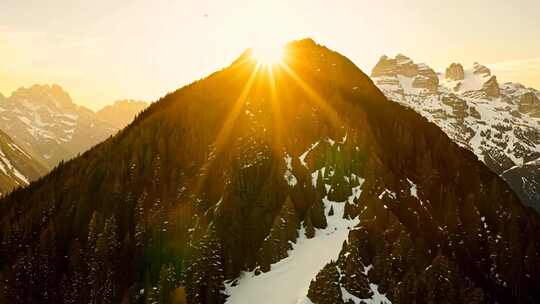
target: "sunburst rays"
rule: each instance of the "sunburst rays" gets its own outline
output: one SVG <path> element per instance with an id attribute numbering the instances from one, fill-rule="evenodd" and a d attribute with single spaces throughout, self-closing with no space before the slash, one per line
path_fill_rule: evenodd
<path id="1" fill-rule="evenodd" d="M 309 85 L 294 69 L 294 63 L 291 65 L 282 57 L 276 62 L 272 64 L 265 64 L 252 56 L 250 61 L 248 60 L 237 63 L 240 65 L 246 65 L 252 69 L 240 93 L 227 114 L 220 130 L 214 141 L 214 153 L 216 157 L 212 159 L 208 159 L 201 168 L 200 173 L 193 188 L 193 192 L 197 197 L 203 192 L 206 178 L 215 160 L 221 158 L 224 147 L 230 142 L 234 127 L 250 94 L 256 89 L 258 96 L 269 96 L 272 126 L 271 140 L 274 153 L 281 155 L 286 149 L 286 139 L 284 135 L 287 128 L 287 120 L 283 116 L 283 106 L 281 98 L 285 97 L 290 88 L 282 87 L 286 84 L 293 83 L 297 85 L 305 96 L 305 100 L 309 102 L 315 107 L 319 109 L 321 114 L 331 123 L 336 130 L 343 125 L 343 121 L 341 121 L 337 112 L 325 98 L 316 90 Z M 261 87 L 253 85 L 257 82 L 257 79 L 267 83 L 261 88 L 269 91 L 259 91 Z M 282 56 L 287 56 L 286 50 L 284 50 Z M 277 77 L 281 81 L 275 81 Z M 287 80 L 292 78 L 292 82 Z M 296 58 L 298 61 L 302 58 Z"/>

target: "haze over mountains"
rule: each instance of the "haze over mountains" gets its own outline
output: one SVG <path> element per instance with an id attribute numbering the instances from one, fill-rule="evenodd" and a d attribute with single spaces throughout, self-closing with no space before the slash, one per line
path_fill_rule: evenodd
<path id="1" fill-rule="evenodd" d="M 17 151 L 25 151 L 20 156 L 16 157 L 11 152 L 6 155 L 6 160 L 25 168 L 40 168 L 26 173 L 24 169 L 19 170 L 24 179 L 8 179 L 0 180 L 0 189 L 4 193 L 15 186 L 24 185 L 50 170 L 62 160 L 68 160 L 78 154 L 83 152 L 112 135 L 129 123 L 135 116 L 147 106 L 145 102 L 133 101 L 120 101 L 97 112 L 75 104 L 67 93 L 59 85 L 34 85 L 27 88 L 20 88 L 12 93 L 9 97 L 0 96 L 0 129 L 6 133 L 2 138 L 8 147 L 14 145 L 18 147 Z"/>
<path id="2" fill-rule="evenodd" d="M 345 57 L 308 39 L 288 43 L 283 63 L 271 69 L 257 64 L 247 51 L 229 67 L 171 93 L 151 105 L 126 128 L 73 160 L 63 163 L 44 178 L 0 200 L 1 273 L 5 302 L 22 303 L 302 303 L 327 304 L 356 303 L 535 303 L 540 301 L 540 216 L 522 203 L 507 184 L 469 151 L 457 145 L 446 134 L 415 111 L 387 99 L 369 78 Z M 429 68 L 421 66 L 408 88 L 436 92 Z M 494 95 L 493 80 L 470 97 Z"/>
<path id="3" fill-rule="evenodd" d="M 485 66 L 475 62 L 471 67 L 464 68 L 460 63 L 452 63 L 444 73 L 438 73 L 425 64 L 416 64 L 409 58 L 401 54 L 393 58 L 383 56 L 374 68 L 371 75 L 377 85 L 389 99 L 399 102 L 413 109 L 436 124 L 458 144 L 472 151 L 495 172 L 502 176 L 518 194 L 524 203 L 533 207 L 540 212 L 540 91 L 515 83 L 499 83 L 499 79 Z"/>

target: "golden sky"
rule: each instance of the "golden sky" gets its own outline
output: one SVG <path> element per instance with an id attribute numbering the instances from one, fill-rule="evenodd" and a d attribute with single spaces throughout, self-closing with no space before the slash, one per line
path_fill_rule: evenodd
<path id="1" fill-rule="evenodd" d="M 424 62 L 441 72 L 451 62 L 461 62 L 466 68 L 476 60 L 493 68 L 500 81 L 517 81 L 540 89 L 540 1 L 465 0 L 445 1 L 422 0 L 336 1 L 253 1 L 99 0 L 0 0 L 0 92 L 7 96 L 18 87 L 41 83 L 58 83 L 70 92 L 75 102 L 97 109 L 115 100 L 129 98 L 152 101 L 166 93 L 227 65 L 246 48 L 267 41 L 278 43 L 293 39 L 309 37 L 347 56 L 368 74 L 382 53 L 392 56 L 403 52 L 417 62 Z"/>

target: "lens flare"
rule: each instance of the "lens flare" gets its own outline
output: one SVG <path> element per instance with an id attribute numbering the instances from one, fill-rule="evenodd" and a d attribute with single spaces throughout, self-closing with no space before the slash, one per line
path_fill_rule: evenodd
<path id="1" fill-rule="evenodd" d="M 273 65 L 277 64 L 281 62 L 284 56 L 284 49 L 282 45 L 276 44 L 265 44 L 261 45 L 258 45 L 252 48 L 252 57 L 261 65 Z"/>

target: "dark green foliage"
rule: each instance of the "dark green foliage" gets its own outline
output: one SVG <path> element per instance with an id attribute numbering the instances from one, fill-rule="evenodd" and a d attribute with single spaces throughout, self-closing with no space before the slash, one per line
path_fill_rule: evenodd
<path id="1" fill-rule="evenodd" d="M 208 303 L 210 304 L 223 303 L 225 296 L 223 293 L 225 276 L 224 269 L 224 265 L 222 261 L 222 247 L 215 231 L 213 226 L 205 237 L 192 247 L 192 255 L 186 277 L 188 298 L 192 304 L 199 304 Z"/>
<path id="2" fill-rule="evenodd" d="M 343 304 L 343 299 L 341 290 L 339 280 L 340 275 L 338 271 L 338 268 L 335 262 L 331 262 L 324 267 L 316 276 L 315 280 L 311 281 L 308 294 L 308 298 L 315 304 Z"/>
<path id="3" fill-rule="evenodd" d="M 287 252 L 292 249 L 291 243 L 295 243 L 298 236 L 298 229 L 300 228 L 299 219 L 294 206 L 289 196 L 287 198 L 280 212 L 276 217 L 268 235 L 264 240 L 259 251 L 257 261 L 261 271 L 266 272 L 270 270 L 270 265 L 288 256 Z"/>

